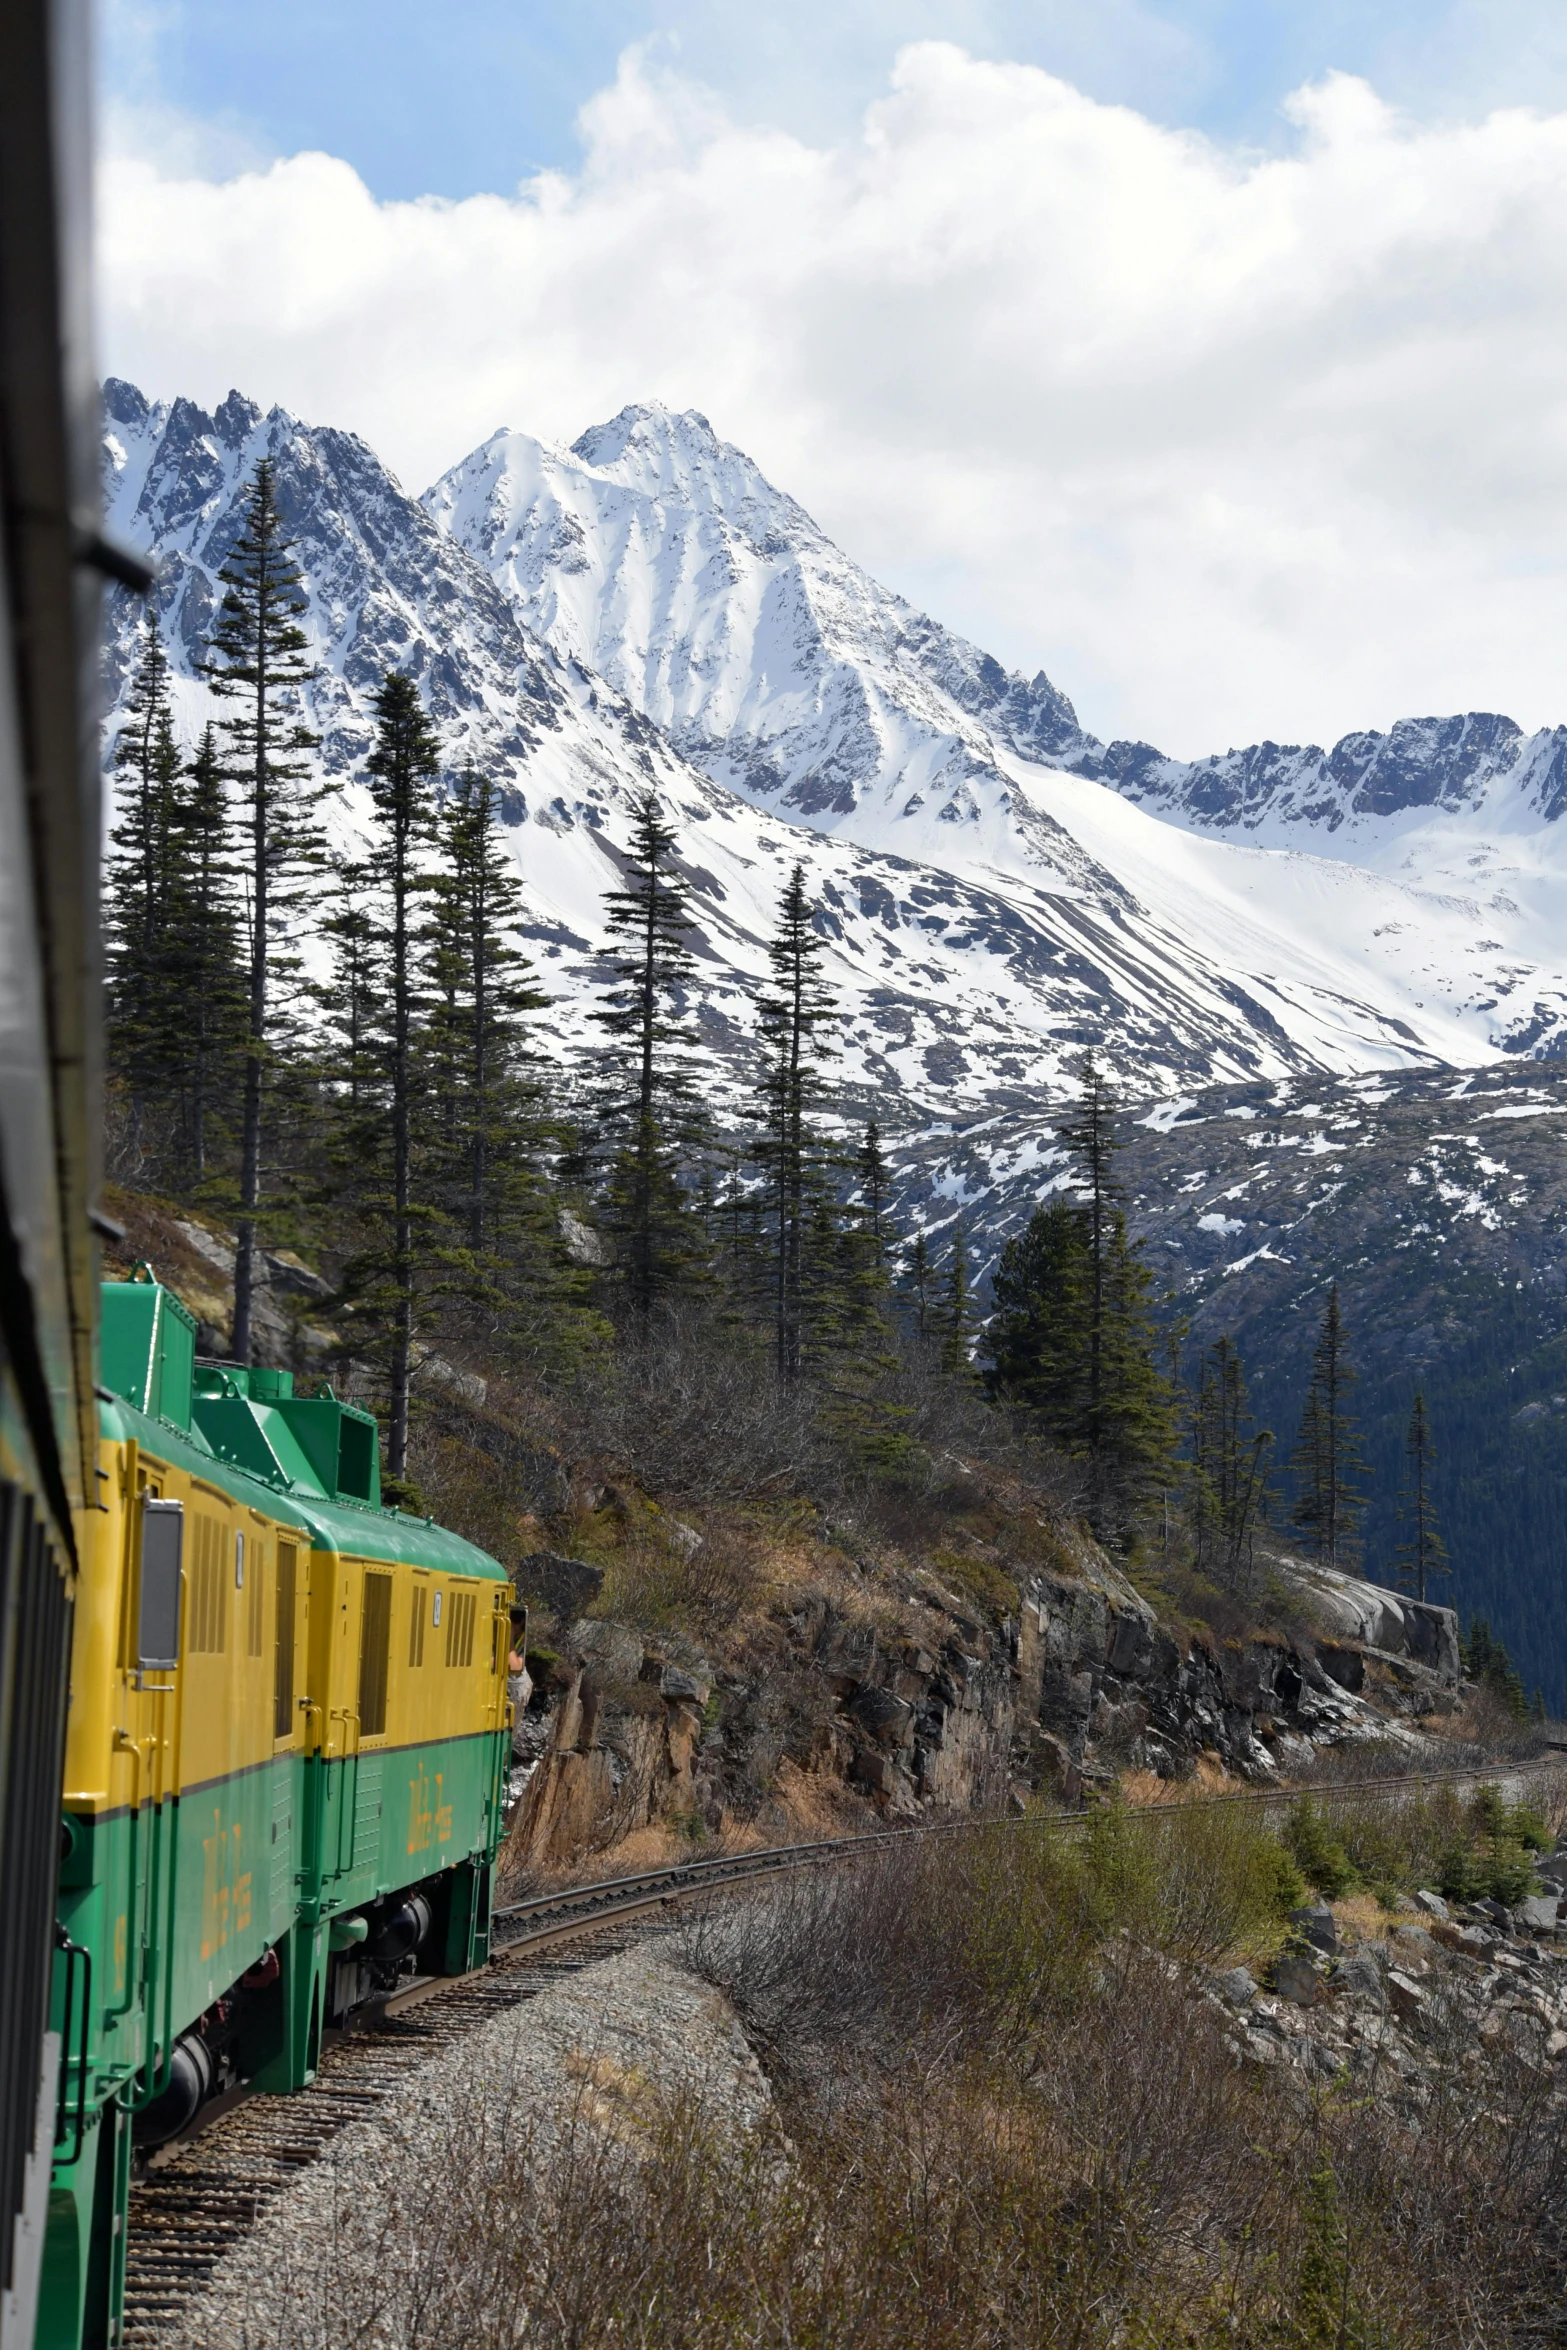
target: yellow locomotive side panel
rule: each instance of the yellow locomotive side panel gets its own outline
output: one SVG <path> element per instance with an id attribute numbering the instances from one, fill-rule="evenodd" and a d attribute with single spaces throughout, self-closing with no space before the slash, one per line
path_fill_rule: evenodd
<path id="1" fill-rule="evenodd" d="M 99 1445 L 98 1507 L 82 1513 L 79 1553 L 81 1568 L 73 1629 L 63 1793 L 65 1809 L 86 1814 L 111 1811 L 138 1801 L 139 1761 L 154 1730 L 154 1700 L 128 1688 L 122 1651 L 126 1585 L 135 1563 L 132 1554 L 139 1484 L 137 1446 L 134 1441 Z"/>
<path id="2" fill-rule="evenodd" d="M 182 1669 L 177 1786 L 182 1798 L 255 1769 L 273 1758 L 273 1729 L 266 1661 L 274 1630 L 276 1527 L 205 1481 L 175 1473 L 166 1479 L 165 1494 L 185 1501 Z"/>
<path id="3" fill-rule="evenodd" d="M 336 1635 L 332 1644 L 334 1704 L 350 1717 L 350 1746 L 384 1751 L 495 1731 L 504 1699 L 510 1586 L 399 1562 L 338 1557 L 331 1564 L 337 1588 Z"/>

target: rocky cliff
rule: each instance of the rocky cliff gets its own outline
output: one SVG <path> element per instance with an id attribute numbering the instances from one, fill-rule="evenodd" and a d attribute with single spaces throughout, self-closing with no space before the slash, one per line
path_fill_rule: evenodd
<path id="1" fill-rule="evenodd" d="M 808 1585 L 765 1614 L 726 1655 L 712 1660 L 594 1615 L 572 1620 L 541 1653 L 520 1729 L 512 1862 L 541 1868 L 569 1863 L 661 1824 L 691 1835 L 755 1825 L 770 1833 L 869 1811 L 896 1818 L 1021 1807 L 1039 1796 L 1069 1802 L 1126 1770 L 1182 1779 L 1205 1762 L 1261 1783 L 1308 1768 L 1324 1748 L 1377 1742 L 1415 1758 L 1429 1749 L 1426 1724 L 1454 1711 L 1461 1679 L 1454 1613 L 1284 1558 L 1274 1564 L 1289 1593 L 1290 1626 L 1229 1636 L 1169 1621 L 1086 1541 L 1067 1570 L 1032 1575 L 1009 1605 L 982 1606 L 924 1574 L 852 1597 Z M 568 1561 L 519 1576 L 524 1590 Z"/>

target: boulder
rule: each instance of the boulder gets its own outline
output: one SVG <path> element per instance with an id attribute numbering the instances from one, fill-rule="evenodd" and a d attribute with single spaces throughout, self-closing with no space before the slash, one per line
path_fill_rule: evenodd
<path id="1" fill-rule="evenodd" d="M 1482 1958 L 1495 1947 L 1500 1937 L 1482 1926 L 1463 1925 L 1450 1921 L 1433 1925 L 1433 1937 L 1449 1948 L 1471 1957 Z"/>
<path id="2" fill-rule="evenodd" d="M 1414 1894 L 1414 1904 L 1430 1918 L 1444 1922 L 1450 1919 L 1451 1913 L 1447 1903 L 1434 1891 L 1423 1889 Z"/>
<path id="3" fill-rule="evenodd" d="M 1297 2005 L 1307 2007 L 1316 2004 L 1323 1994 L 1324 1978 L 1315 1957 L 1304 1951 L 1286 1951 L 1275 1961 L 1272 1972 L 1273 1987 L 1277 1994 Z"/>
<path id="4" fill-rule="evenodd" d="M 1514 1931 L 1528 1933 L 1553 1933 L 1557 1927 L 1560 1898 L 1554 1890 L 1544 1894 L 1528 1897 L 1516 1906 L 1512 1913 Z"/>
<path id="5" fill-rule="evenodd" d="M 1389 1969 L 1386 1979 L 1387 1994 L 1394 2013 L 1402 2019 L 1411 2019 L 1423 2013 L 1426 2003 L 1426 1995 L 1421 1986 L 1400 1969 Z"/>
<path id="6" fill-rule="evenodd" d="M 1215 1977 L 1213 1987 L 1228 2005 L 1238 2010 L 1244 2009 L 1258 1996 L 1259 1985 L 1246 1967 L 1239 1965 Z"/>
<path id="7" fill-rule="evenodd" d="M 1333 1991 L 1350 1996 L 1369 1999 L 1379 2008 L 1386 2002 L 1387 1952 L 1385 1946 L 1375 1943 L 1366 1943 L 1345 1954 L 1338 1962 L 1331 1979 Z"/>
<path id="8" fill-rule="evenodd" d="M 1312 1947 L 1331 1957 L 1338 1949 L 1337 1925 L 1331 1906 L 1320 1902 L 1301 1907 L 1291 1912 L 1290 1923 Z"/>
<path id="9" fill-rule="evenodd" d="M 520 1596 L 543 1603 L 558 1618 L 568 1621 L 579 1616 L 599 1597 L 604 1581 L 603 1568 L 545 1550 L 528 1554 L 519 1564 L 516 1580 Z"/>
<path id="10" fill-rule="evenodd" d="M 611 1266 L 615 1260 L 613 1244 L 576 1215 L 562 1209 L 557 1211 L 559 1233 L 563 1251 L 569 1262 L 580 1267 L 597 1269 Z"/>

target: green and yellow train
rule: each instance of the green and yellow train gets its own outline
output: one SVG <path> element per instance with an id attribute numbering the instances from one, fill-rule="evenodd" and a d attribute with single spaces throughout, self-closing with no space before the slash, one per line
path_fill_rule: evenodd
<path id="1" fill-rule="evenodd" d="M 380 1506 L 377 1423 L 333 1396 L 295 1397 L 290 1373 L 196 1362 L 194 1322 L 177 1298 L 148 1277 L 103 1288 L 97 1508 L 86 1514 L 71 1661 L 54 2025 L 62 2044 L 59 2120 L 36 2332 L 42 2350 L 114 2344 L 121 2330 L 127 2197 L 134 2154 L 186 2129 L 206 2102 L 238 2086 L 292 2092 L 313 2079 L 325 2031 L 389 1994 L 412 1973 L 458 1975 L 484 1962 L 510 1736 L 506 1680 L 513 1592 L 500 1565 L 453 1534 Z"/>

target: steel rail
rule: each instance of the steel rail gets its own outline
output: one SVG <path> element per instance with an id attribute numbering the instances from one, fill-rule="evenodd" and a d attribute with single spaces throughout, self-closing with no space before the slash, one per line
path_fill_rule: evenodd
<path id="1" fill-rule="evenodd" d="M 566 1940 L 595 1924 L 647 1914 L 695 1894 L 800 1867 L 859 1858 L 929 1834 L 1037 1829 L 1051 1834 L 1083 1827 L 1097 1808 L 1086 1805 L 1071 1811 L 976 1816 L 914 1823 L 848 1837 L 811 1840 L 689 1860 L 614 1878 L 559 1887 L 494 1907 L 493 1921 L 519 1920 L 518 1930 L 500 1937 L 494 1956 Z M 1567 1771 L 1567 1756 L 1556 1754 L 1517 1763 L 1456 1766 L 1437 1771 L 1187 1796 L 1172 1802 L 1133 1807 L 1126 1816 L 1137 1821 L 1158 1821 L 1194 1808 L 1222 1805 L 1281 1805 L 1307 1798 L 1365 1795 L 1521 1777 L 1553 1769 Z"/>

